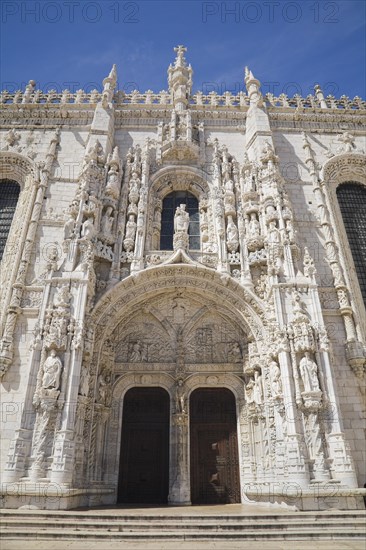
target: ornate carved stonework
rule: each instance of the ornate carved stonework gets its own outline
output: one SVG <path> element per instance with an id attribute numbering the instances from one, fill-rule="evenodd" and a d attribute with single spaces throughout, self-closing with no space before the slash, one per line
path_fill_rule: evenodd
<path id="1" fill-rule="evenodd" d="M 168 91 L 118 91 L 116 65 L 103 81 L 102 91 L 39 91 L 32 80 L 23 91 L 1 93 L 2 148 L 0 152 L 1 179 L 19 183 L 20 193 L 3 252 L 0 276 L 0 371 L 5 402 L 23 407 L 6 409 L 3 450 L 4 506 L 49 506 L 48 487 L 62 487 L 60 509 L 96 503 L 109 505 L 128 500 L 128 484 L 145 482 L 145 492 L 173 505 L 188 505 L 195 499 L 207 504 L 246 501 L 248 492 L 265 501 L 267 493 L 285 502 L 289 485 L 299 487 L 299 508 L 319 510 L 329 481 L 349 495 L 336 501 L 340 509 L 359 505 L 358 485 L 364 482 L 357 451 L 361 443 L 360 430 L 348 428 L 361 410 L 366 351 L 366 327 L 364 303 L 337 197 L 337 188 L 345 182 L 366 186 L 365 157 L 361 142 L 366 110 L 361 99 L 325 97 L 318 85 L 309 97 L 262 95 L 259 82 L 248 68 L 245 72 L 245 93 L 192 93 L 192 69 L 185 59 L 186 47 L 178 46 L 168 72 Z M 139 409 L 149 408 L 144 424 L 136 413 L 126 433 L 126 402 Z M 128 482 L 122 481 L 130 450 L 137 444 L 140 459 L 132 461 Z M 128 401 L 135 388 L 149 392 L 147 401 Z M 156 489 L 149 468 L 165 469 Z M 288 176 L 288 166 L 297 167 L 298 181 Z M 159 417 L 153 391 L 164 406 Z M 297 155 L 283 157 L 284 144 Z M 156 448 L 161 463 L 150 466 Z M 8 496 L 18 482 L 19 495 Z M 362 211 L 357 222 L 363 232 Z M 34 483 L 41 490 L 34 497 Z"/>

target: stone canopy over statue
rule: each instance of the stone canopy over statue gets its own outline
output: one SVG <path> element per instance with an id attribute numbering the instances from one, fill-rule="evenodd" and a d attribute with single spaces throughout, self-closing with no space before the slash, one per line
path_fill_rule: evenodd
<path id="1" fill-rule="evenodd" d="M 188 234 L 189 224 L 189 214 L 186 210 L 186 204 L 181 204 L 177 207 L 174 218 L 174 231 L 173 246 L 174 250 L 182 249 L 187 250 L 189 246 L 189 238 Z"/>

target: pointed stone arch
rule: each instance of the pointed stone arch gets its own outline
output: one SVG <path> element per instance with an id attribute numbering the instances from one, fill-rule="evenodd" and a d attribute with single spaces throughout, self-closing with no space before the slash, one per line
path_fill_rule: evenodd
<path id="1" fill-rule="evenodd" d="M 162 295 L 170 290 L 179 289 L 186 289 L 192 295 L 204 296 L 205 302 L 230 313 L 243 328 L 251 341 L 264 341 L 266 331 L 266 319 L 264 306 L 260 300 L 248 289 L 243 288 L 240 283 L 231 277 L 192 262 L 192 264 L 170 264 L 149 268 L 123 280 L 104 295 L 96 305 L 91 315 L 91 320 L 94 328 L 95 352 L 100 351 L 104 341 L 109 338 L 117 324 L 150 297 Z"/>
<path id="2" fill-rule="evenodd" d="M 183 191 L 188 192 L 194 196 L 198 201 L 198 206 L 203 201 L 207 201 L 210 189 L 208 175 L 202 170 L 196 167 L 188 166 L 165 166 L 156 172 L 150 179 L 149 187 L 148 208 L 149 213 L 147 230 L 146 247 L 147 250 L 157 249 L 158 235 L 153 239 L 154 231 L 160 233 L 159 223 L 157 220 L 161 214 L 163 201 L 166 196 L 173 192 Z"/>
<path id="3" fill-rule="evenodd" d="M 354 262 L 337 196 L 337 190 L 342 183 L 353 182 L 366 187 L 366 155 L 359 153 L 343 153 L 330 158 L 324 165 L 321 175 L 322 185 L 335 237 L 336 243 L 338 247 L 340 260 L 347 285 L 350 292 L 352 307 L 356 314 L 356 325 L 359 341 L 366 341 L 366 321 L 365 308 L 354 264 Z M 350 265 L 353 269 L 348 269 Z"/>
<path id="4" fill-rule="evenodd" d="M 16 207 L 8 235 L 0 268 L 0 287 L 2 288 L 0 306 L 0 328 L 3 324 L 5 319 L 6 309 L 10 299 L 12 284 L 14 283 L 20 260 L 23 252 L 28 226 L 36 196 L 37 187 L 34 185 L 37 179 L 38 169 L 32 160 L 18 153 L 6 151 L 0 151 L 0 194 L 1 192 L 1 180 L 10 180 L 15 182 L 20 186 L 20 191 Z"/>

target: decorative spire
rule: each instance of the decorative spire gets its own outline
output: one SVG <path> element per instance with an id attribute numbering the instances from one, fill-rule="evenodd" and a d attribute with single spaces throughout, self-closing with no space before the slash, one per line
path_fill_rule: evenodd
<path id="1" fill-rule="evenodd" d="M 325 99 L 324 94 L 319 84 L 318 84 L 314 87 L 316 98 L 318 99 L 321 108 L 328 108 Z"/>
<path id="2" fill-rule="evenodd" d="M 176 58 L 173 66 L 171 63 L 168 69 L 168 78 L 169 90 L 172 96 L 173 105 L 177 111 L 182 111 L 186 109 L 188 104 L 190 93 L 191 95 L 192 79 L 193 71 L 190 64 L 188 67 L 184 55 L 187 50 L 184 46 L 180 45 L 173 49 L 176 53 Z"/>
<path id="3" fill-rule="evenodd" d="M 116 65 L 114 64 L 108 76 L 103 81 L 102 106 L 107 109 L 109 103 L 111 103 L 113 98 L 113 94 L 117 84 L 117 74 Z"/>
<path id="4" fill-rule="evenodd" d="M 260 91 L 260 81 L 255 78 L 251 70 L 246 66 L 245 69 L 245 83 L 250 101 L 250 105 L 256 105 L 261 106 L 263 97 Z"/>

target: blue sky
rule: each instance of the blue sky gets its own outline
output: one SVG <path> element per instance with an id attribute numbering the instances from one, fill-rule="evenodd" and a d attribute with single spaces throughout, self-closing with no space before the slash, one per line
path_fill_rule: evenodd
<path id="1" fill-rule="evenodd" d="M 117 63 L 119 88 L 160 91 L 167 88 L 167 67 L 174 58 L 173 47 L 180 43 L 188 47 L 187 58 L 193 68 L 194 90 L 225 92 L 243 90 L 243 68 L 247 64 L 262 83 L 263 92 L 269 92 L 308 95 L 316 82 L 321 84 L 326 94 L 356 96 L 365 97 L 365 2 L 361 0 L 304 0 L 300 1 L 270 0 L 212 2 L 192 0 L 178 1 L 125 1 L 113 0 L 91 1 L 75 0 L 25 1 L 1 0 L 1 89 L 21 89 L 32 78 L 41 89 L 100 89 L 103 78 L 107 75 L 113 63 Z"/>

